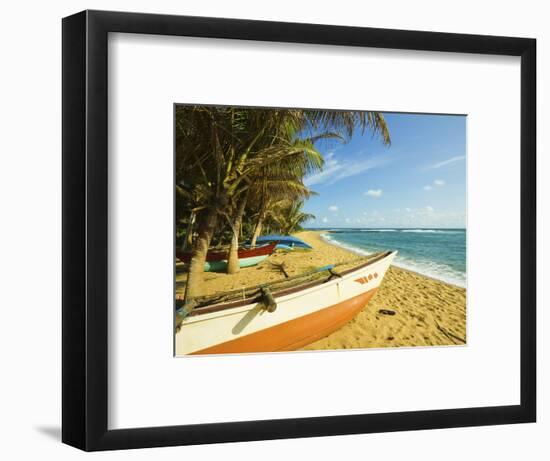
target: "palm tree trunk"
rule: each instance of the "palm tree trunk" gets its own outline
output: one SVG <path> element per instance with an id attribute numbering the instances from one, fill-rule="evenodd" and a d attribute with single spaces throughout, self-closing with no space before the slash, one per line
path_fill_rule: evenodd
<path id="1" fill-rule="evenodd" d="M 231 223 L 232 233 L 232 237 L 228 256 L 227 271 L 228 274 L 233 274 L 238 272 L 240 268 L 238 255 L 239 239 L 240 232 L 242 224 L 242 220 L 248 196 L 248 192 L 245 192 L 233 219 Z"/>
<path id="2" fill-rule="evenodd" d="M 192 246 L 192 237 L 193 231 L 192 233 L 193 226 L 195 222 L 196 215 L 194 211 L 192 211 L 190 215 L 190 216 L 181 250 L 184 251 L 188 248 Z"/>
<path id="3" fill-rule="evenodd" d="M 192 255 L 189 267 L 185 293 L 185 301 L 187 311 L 192 310 L 191 300 L 200 294 L 203 281 L 204 267 L 209 246 L 216 227 L 218 215 L 216 209 L 209 209 L 198 213 L 197 218 L 198 226 L 197 231 L 198 235 L 193 246 Z"/>
<path id="4" fill-rule="evenodd" d="M 253 234 L 251 241 L 251 247 L 255 248 L 257 239 L 261 234 L 262 229 L 263 225 L 263 220 L 264 218 L 262 214 L 260 214 L 257 221 Z"/>

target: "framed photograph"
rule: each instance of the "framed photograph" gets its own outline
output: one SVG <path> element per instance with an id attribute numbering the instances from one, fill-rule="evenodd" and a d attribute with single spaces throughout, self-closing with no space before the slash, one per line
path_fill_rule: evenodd
<path id="1" fill-rule="evenodd" d="M 63 442 L 86 451 L 534 422 L 536 414 L 536 43 L 534 39 L 242 20 L 95 11 L 85 11 L 63 19 Z"/>

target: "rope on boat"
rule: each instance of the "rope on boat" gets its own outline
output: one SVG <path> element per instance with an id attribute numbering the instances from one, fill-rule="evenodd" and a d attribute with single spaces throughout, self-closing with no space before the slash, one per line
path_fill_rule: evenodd
<path id="1" fill-rule="evenodd" d="M 334 277 L 342 277 L 342 275 L 335 271 L 334 268 L 367 261 L 383 254 L 385 252 L 379 252 L 365 257 L 357 258 L 339 263 L 321 267 L 314 270 L 292 276 L 257 286 L 249 287 L 245 287 L 217 294 L 216 293 L 207 296 L 197 297 L 192 300 L 195 302 L 193 308 L 203 306 L 206 304 L 216 304 L 225 302 L 239 297 L 244 300 L 246 297 L 259 296 L 264 294 L 263 290 L 272 288 L 279 285 L 320 274 L 325 271 L 329 272 L 329 281 Z"/>
<path id="2" fill-rule="evenodd" d="M 260 288 L 262 295 L 262 299 L 266 309 L 269 313 L 273 313 L 277 308 L 277 304 L 268 286 L 263 286 Z"/>

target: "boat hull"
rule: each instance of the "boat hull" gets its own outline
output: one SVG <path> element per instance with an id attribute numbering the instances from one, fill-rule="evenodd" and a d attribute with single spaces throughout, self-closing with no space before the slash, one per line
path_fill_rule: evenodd
<path id="1" fill-rule="evenodd" d="M 373 297 L 380 284 L 396 253 L 392 252 L 381 258 L 328 281 L 320 282 L 313 282 L 306 286 L 273 293 L 277 306 L 275 312 L 268 312 L 262 303 L 246 301 L 229 305 L 209 306 L 200 313 L 194 312 L 183 321 L 180 329 L 176 336 L 176 355 L 269 352 L 295 350 L 324 337 L 336 330 L 355 317 Z"/>
<path id="2" fill-rule="evenodd" d="M 270 255 L 262 255 L 258 256 L 254 256 L 246 258 L 239 259 L 239 267 L 243 268 L 248 267 L 254 266 L 265 260 Z M 204 266 L 204 272 L 211 272 L 224 271 L 227 267 L 227 260 L 223 260 L 217 261 L 206 262 Z"/>
<path id="3" fill-rule="evenodd" d="M 276 247 L 277 241 L 254 248 L 240 248 L 238 251 L 239 267 L 250 267 L 258 264 L 271 255 Z M 209 251 L 206 260 L 204 267 L 204 272 L 209 272 L 224 271 L 227 267 L 227 251 L 223 252 L 219 251 Z M 191 252 L 182 252 L 176 251 L 176 257 L 185 264 L 189 264 L 191 259 Z"/>
<path id="4" fill-rule="evenodd" d="M 376 292 L 376 288 L 348 300 L 293 320 L 217 345 L 192 353 L 193 354 L 224 354 L 262 352 L 293 351 L 312 343 L 327 336 L 342 327 L 356 316 L 368 303 Z"/>
<path id="5" fill-rule="evenodd" d="M 312 246 L 311 246 L 302 240 L 292 236 L 272 235 L 267 236 L 262 236 L 257 238 L 256 244 L 263 244 L 275 242 L 278 242 L 277 248 L 281 248 L 281 249 L 285 247 L 293 249 L 293 248 L 312 249 Z"/>

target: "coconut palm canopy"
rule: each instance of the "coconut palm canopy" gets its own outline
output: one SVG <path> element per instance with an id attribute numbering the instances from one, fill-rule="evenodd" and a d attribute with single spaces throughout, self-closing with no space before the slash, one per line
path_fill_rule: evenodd
<path id="1" fill-rule="evenodd" d="M 233 273 L 239 269 L 237 250 L 242 237 L 254 241 L 267 227 L 270 232 L 289 234 L 300 230 L 302 224 L 313 216 L 302 211 L 303 202 L 314 193 L 303 182 L 305 176 L 323 170 L 322 148 L 330 143 L 348 141 L 356 130 L 369 131 L 385 144 L 390 144 L 390 135 L 383 114 L 376 112 L 338 111 L 201 106 L 177 106 L 175 119 L 176 153 L 176 243 L 192 252 L 186 288 L 187 311 L 192 308 L 192 300 L 200 289 L 207 250 L 214 245 L 229 245 L 228 272 Z"/>

